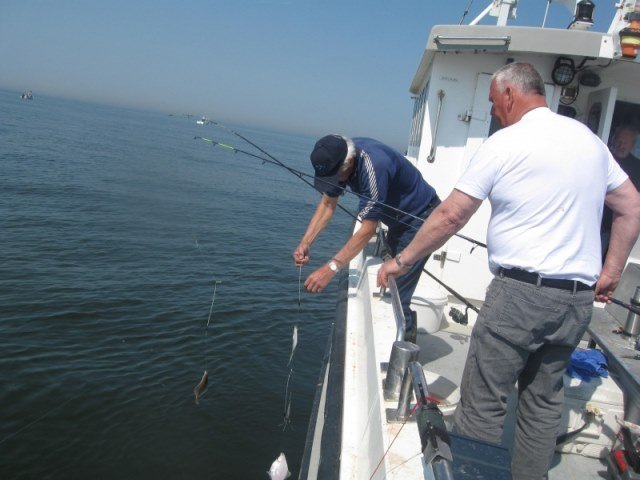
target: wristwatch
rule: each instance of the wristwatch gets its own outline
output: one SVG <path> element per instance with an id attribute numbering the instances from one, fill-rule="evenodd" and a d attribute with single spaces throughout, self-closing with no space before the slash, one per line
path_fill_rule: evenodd
<path id="1" fill-rule="evenodd" d="M 339 272 L 340 270 L 340 268 L 335 260 L 334 261 L 333 259 L 329 261 L 328 264 L 329 269 L 335 273 Z"/>
<path id="2" fill-rule="evenodd" d="M 401 258 L 402 252 L 395 257 L 395 260 L 398 266 L 403 269 L 411 269 L 413 266 L 413 264 L 404 264 L 401 260 Z"/>

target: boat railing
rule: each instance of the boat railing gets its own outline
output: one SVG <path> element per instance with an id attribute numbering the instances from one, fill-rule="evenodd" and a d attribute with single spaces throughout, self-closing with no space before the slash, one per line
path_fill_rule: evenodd
<path id="1" fill-rule="evenodd" d="M 396 325 L 396 341 L 404 341 L 406 332 L 406 323 L 396 281 L 394 277 L 389 277 L 388 285 L 388 289 L 393 310 L 394 318 Z M 383 229 L 379 228 L 377 232 L 377 235 L 374 255 L 384 260 L 391 258 Z M 380 290 L 380 296 L 384 296 L 386 294 L 386 290 L 383 286 Z"/>
<path id="2" fill-rule="evenodd" d="M 396 281 L 394 277 L 389 277 L 388 288 L 391 300 L 396 326 L 396 341 L 402 341 L 405 339 L 406 329 L 406 324 L 398 289 Z"/>

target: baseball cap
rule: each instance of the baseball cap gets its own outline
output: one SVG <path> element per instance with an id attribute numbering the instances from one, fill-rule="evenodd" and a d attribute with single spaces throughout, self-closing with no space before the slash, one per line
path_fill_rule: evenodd
<path id="1" fill-rule="evenodd" d="M 315 145 L 310 157 L 315 173 L 314 186 L 319 192 L 324 193 L 335 190 L 338 183 L 339 170 L 345 159 L 348 151 L 347 144 L 344 138 L 338 135 L 327 135 L 318 140 Z"/>

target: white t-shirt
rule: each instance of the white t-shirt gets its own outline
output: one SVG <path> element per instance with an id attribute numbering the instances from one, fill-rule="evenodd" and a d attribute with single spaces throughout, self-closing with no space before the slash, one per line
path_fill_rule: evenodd
<path id="1" fill-rule="evenodd" d="M 605 193 L 618 187 L 628 178 L 615 161 L 604 143 L 582 123 L 554 113 L 544 106 L 527 112 L 516 124 L 496 132 L 479 149 L 456 185 L 456 189 L 480 200 L 489 199 L 492 208 L 487 237 L 490 270 L 496 275 L 500 267 L 521 269 L 538 273 L 543 277 L 578 280 L 590 285 L 594 284 L 602 268 L 600 228 Z"/>

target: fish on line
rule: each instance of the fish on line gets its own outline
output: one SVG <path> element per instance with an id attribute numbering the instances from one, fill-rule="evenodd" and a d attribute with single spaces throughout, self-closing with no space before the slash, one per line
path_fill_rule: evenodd
<path id="1" fill-rule="evenodd" d="M 283 480 L 289 477 L 291 473 L 288 469 L 286 458 L 284 453 L 280 453 L 279 457 L 273 462 L 268 472 L 271 480 Z"/>
<path id="2" fill-rule="evenodd" d="M 201 379 L 194 389 L 195 401 L 196 405 L 199 405 L 199 401 L 200 397 L 204 394 L 207 388 L 208 382 L 208 372 L 206 369 Z"/>
<path id="3" fill-rule="evenodd" d="M 289 361 L 288 360 L 288 365 L 291 364 L 295 350 L 297 346 L 298 340 L 298 329 L 296 324 L 293 329 L 292 340 L 292 349 Z"/>

